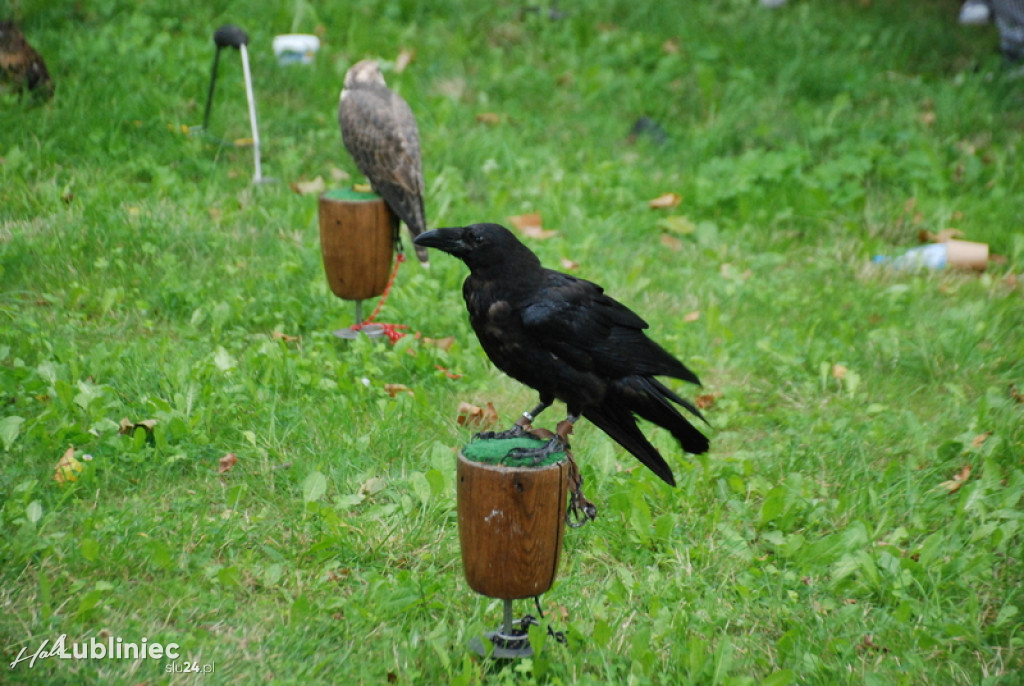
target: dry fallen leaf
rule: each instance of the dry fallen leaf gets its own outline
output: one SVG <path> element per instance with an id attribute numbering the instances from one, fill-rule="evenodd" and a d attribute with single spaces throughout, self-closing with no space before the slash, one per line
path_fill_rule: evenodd
<path id="1" fill-rule="evenodd" d="M 295 342 L 299 340 L 298 336 L 289 335 L 279 331 L 273 331 L 271 335 L 272 339 L 277 340 L 281 340 L 285 342 Z"/>
<path id="2" fill-rule="evenodd" d="M 846 376 L 848 372 L 848 368 L 843 365 L 839 364 L 833 364 L 831 372 L 833 377 L 838 380 L 843 380 Z"/>
<path id="3" fill-rule="evenodd" d="M 953 239 L 962 238 L 965 234 L 961 231 L 954 228 L 945 228 L 937 233 L 933 233 L 926 229 L 921 229 L 918 233 L 918 237 L 921 242 L 943 243 Z"/>
<path id="4" fill-rule="evenodd" d="M 945 488 L 950 494 L 954 493 L 960 489 L 969 479 L 971 472 L 971 465 L 965 465 L 951 480 L 945 481 L 940 484 L 940 488 Z"/>
<path id="5" fill-rule="evenodd" d="M 972 449 L 979 449 L 986 441 L 988 437 L 992 435 L 992 431 L 989 431 L 976 435 L 970 444 Z"/>
<path id="6" fill-rule="evenodd" d="M 1024 403 L 1024 393 L 1021 392 L 1016 385 L 1011 387 L 1010 392 L 1011 398 L 1018 403 Z"/>
<path id="7" fill-rule="evenodd" d="M 659 240 L 662 246 L 674 251 L 680 251 L 683 245 L 681 240 L 669 234 L 662 233 Z"/>
<path id="8" fill-rule="evenodd" d="M 309 181 L 293 181 L 290 185 L 293 191 L 300 195 L 309 194 L 318 194 L 326 191 L 326 183 L 321 175 Z"/>
<path id="9" fill-rule="evenodd" d="M 680 50 L 680 47 L 678 38 L 671 38 L 663 42 L 662 47 L 663 53 L 671 55 L 678 54 Z"/>
<path id="10" fill-rule="evenodd" d="M 888 653 L 890 649 L 875 642 L 871 634 L 866 634 L 863 639 L 858 649 L 877 651 L 884 653 Z"/>
<path id="11" fill-rule="evenodd" d="M 683 316 L 683 321 L 688 323 L 698 321 L 700 317 L 700 310 L 696 310 L 688 313 Z"/>
<path id="12" fill-rule="evenodd" d="M 463 375 L 456 373 L 452 372 L 446 368 L 439 365 L 435 365 L 436 369 L 444 373 L 447 378 L 454 380 L 461 379 Z"/>
<path id="13" fill-rule="evenodd" d="M 540 213 L 528 213 L 528 214 L 509 216 L 508 221 L 525 236 L 541 240 L 547 239 L 557 235 L 557 231 L 551 231 L 543 229 L 541 217 Z"/>
<path id="14" fill-rule="evenodd" d="M 75 449 L 73 445 L 70 445 L 58 462 L 55 468 L 54 479 L 59 482 L 73 482 L 77 480 L 78 476 L 83 470 L 83 466 L 75 457 Z"/>
<path id="15" fill-rule="evenodd" d="M 562 258 L 560 262 L 562 268 L 569 271 L 574 270 L 579 268 L 579 263 L 574 261 L 567 258 Z"/>
<path id="16" fill-rule="evenodd" d="M 154 419 L 143 420 L 138 422 L 134 422 L 124 417 L 119 424 L 119 434 L 124 435 L 131 435 L 137 428 L 142 428 L 146 431 L 147 435 L 152 434 L 154 428 L 158 422 Z"/>
<path id="17" fill-rule="evenodd" d="M 710 393 L 708 394 L 702 394 L 697 396 L 695 400 L 696 406 L 700 409 L 708 409 L 714 406 L 720 396 L 721 398 L 721 393 Z"/>
<path id="18" fill-rule="evenodd" d="M 458 409 L 457 423 L 461 426 L 473 427 L 477 427 L 481 429 L 486 429 L 494 425 L 498 418 L 497 413 L 492 403 L 489 401 L 484 409 L 466 402 L 461 402 Z"/>
<path id="19" fill-rule="evenodd" d="M 238 462 L 237 456 L 233 453 L 228 453 L 219 459 L 218 473 L 223 474 L 229 471 Z"/>
<path id="20" fill-rule="evenodd" d="M 393 399 L 398 393 L 403 392 L 410 395 L 414 395 L 414 392 L 406 386 L 402 384 L 397 384 L 387 383 L 383 386 L 385 390 Z"/>
<path id="21" fill-rule="evenodd" d="M 671 208 L 677 206 L 681 201 L 681 197 L 679 194 L 670 192 L 657 197 L 648 202 L 650 208 L 654 209 L 667 208 Z"/>
<path id="22" fill-rule="evenodd" d="M 409 49 L 403 47 L 396 58 L 394 68 L 396 73 L 402 73 L 414 59 L 416 54 L 414 49 Z"/>
<path id="23" fill-rule="evenodd" d="M 422 340 L 425 344 L 431 345 L 447 352 L 453 345 L 455 341 L 454 335 L 438 339 L 435 339 L 427 337 L 423 337 Z"/>
<path id="24" fill-rule="evenodd" d="M 493 126 L 499 124 L 501 121 L 501 115 L 494 112 L 482 112 L 477 114 L 475 118 L 478 122 Z"/>
<path id="25" fill-rule="evenodd" d="M 352 176 L 346 171 L 337 167 L 331 167 L 329 171 L 329 175 L 333 181 L 339 182 L 349 180 Z"/>

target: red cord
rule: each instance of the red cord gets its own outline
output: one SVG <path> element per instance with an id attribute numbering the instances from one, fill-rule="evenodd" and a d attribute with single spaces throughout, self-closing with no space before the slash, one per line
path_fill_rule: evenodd
<path id="1" fill-rule="evenodd" d="M 400 265 L 405 259 L 404 253 L 399 252 L 393 270 L 382 295 L 376 307 L 369 317 L 360 324 L 361 325 L 372 323 L 381 310 L 385 302 L 396 279 Z"/>
<path id="2" fill-rule="evenodd" d="M 375 319 L 383 307 L 389 295 L 397 276 L 400 265 L 405 259 L 404 253 L 399 252 L 393 269 L 389 279 L 379 301 L 371 315 L 362 322 L 352 325 L 351 330 L 358 331 L 367 325 L 373 323 Z M 405 335 L 397 329 L 407 329 L 407 326 L 398 324 L 380 323 L 376 326 L 380 326 L 384 334 L 394 343 Z"/>
<path id="3" fill-rule="evenodd" d="M 396 279 L 400 265 L 405 261 L 404 253 L 399 252 L 392 273 L 377 305 L 369 317 L 362 322 L 353 325 L 351 329 L 358 332 L 365 326 L 372 323 L 380 312 L 387 298 Z M 406 325 L 386 323 L 377 323 L 389 340 L 393 344 L 406 335 L 399 329 L 409 329 Z M 436 369 L 444 372 L 447 377 L 453 379 L 461 378 L 461 375 L 453 373 L 439 365 L 435 365 Z M 418 332 L 414 335 L 418 338 L 420 334 Z M 415 354 L 411 348 L 408 352 Z"/>

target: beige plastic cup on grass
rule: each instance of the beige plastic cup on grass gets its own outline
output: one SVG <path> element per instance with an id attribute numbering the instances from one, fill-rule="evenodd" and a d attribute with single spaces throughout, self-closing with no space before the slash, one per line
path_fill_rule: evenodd
<path id="1" fill-rule="evenodd" d="M 989 254 L 989 248 L 987 244 L 969 241 L 951 239 L 946 241 L 947 257 L 947 266 L 965 269 L 986 270 Z"/>

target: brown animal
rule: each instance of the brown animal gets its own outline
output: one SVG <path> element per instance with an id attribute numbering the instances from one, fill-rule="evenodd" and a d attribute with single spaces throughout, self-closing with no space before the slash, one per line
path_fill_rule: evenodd
<path id="1" fill-rule="evenodd" d="M 372 186 L 405 225 L 414 239 L 426 230 L 423 195 L 424 185 L 422 171 L 419 133 L 412 111 L 406 101 L 387 87 L 376 60 L 364 60 L 351 67 L 345 77 L 340 99 L 338 116 L 344 145 Z M 415 250 L 420 261 L 429 264 L 427 248 L 416 245 Z"/>
<path id="2" fill-rule="evenodd" d="M 22 92 L 26 89 L 45 99 L 49 99 L 54 94 L 54 85 L 41 54 L 32 48 L 13 21 L 0 21 L 0 90 L 11 90 L 15 92 Z"/>

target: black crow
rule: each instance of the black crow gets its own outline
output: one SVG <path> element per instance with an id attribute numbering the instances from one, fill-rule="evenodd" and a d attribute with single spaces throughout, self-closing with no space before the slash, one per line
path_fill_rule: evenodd
<path id="1" fill-rule="evenodd" d="M 505 373 L 539 392 L 540 403 L 521 418 L 507 434 L 523 433 L 539 413 L 559 399 L 567 404 L 567 419 L 559 424 L 550 449 L 560 449 L 566 445 L 574 423 L 581 415 L 591 421 L 670 485 L 676 485 L 670 467 L 637 426 L 636 415 L 669 430 L 687 453 L 706 453 L 710 442 L 671 403 L 678 403 L 703 420 L 699 410 L 656 379 L 659 374 L 700 384 L 696 375 L 643 333 L 648 326 L 642 318 L 606 294 L 594 283 L 542 267 L 540 260 L 505 227 L 494 224 L 478 224 L 460 228 L 442 228 L 419 235 L 414 241 L 417 245 L 435 248 L 462 259 L 471 271 L 462 288 L 471 323 L 486 354 Z"/>

